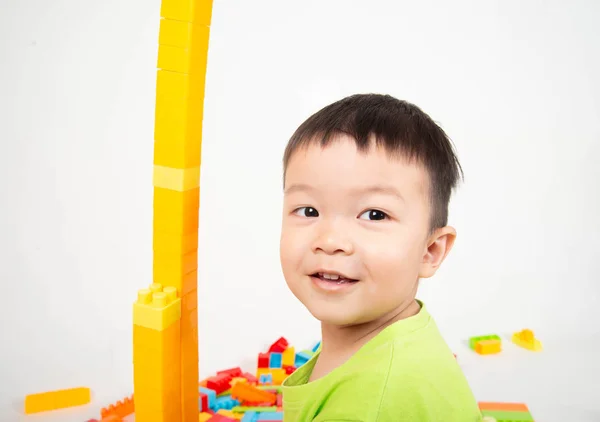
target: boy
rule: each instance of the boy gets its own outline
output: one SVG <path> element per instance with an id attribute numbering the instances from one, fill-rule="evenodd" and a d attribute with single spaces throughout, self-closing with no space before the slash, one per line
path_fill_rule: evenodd
<path id="1" fill-rule="evenodd" d="M 454 229 L 446 225 L 450 195 L 460 176 L 461 169 L 450 142 L 441 128 L 416 106 L 389 96 L 371 94 L 351 96 L 325 107 L 303 123 L 290 139 L 284 155 L 284 204 L 280 252 L 282 269 L 287 283 L 293 293 L 322 324 L 322 346 L 313 358 L 285 380 L 283 387 L 284 420 L 292 422 L 322 422 L 345 421 L 370 422 L 465 422 L 482 420 L 477 404 L 459 367 L 422 302 L 415 300 L 419 279 L 433 276 L 453 246 L 456 234 Z"/>

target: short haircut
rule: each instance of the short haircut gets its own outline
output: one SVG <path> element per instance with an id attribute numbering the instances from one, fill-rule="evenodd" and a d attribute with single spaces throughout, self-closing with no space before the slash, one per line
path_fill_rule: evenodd
<path id="1" fill-rule="evenodd" d="M 428 115 L 415 105 L 388 95 L 372 94 L 357 94 L 342 99 L 323 108 L 311 116 L 299 126 L 288 142 L 283 158 L 284 176 L 291 158 L 296 151 L 314 142 L 325 148 L 336 135 L 345 134 L 351 136 L 355 141 L 358 150 L 366 153 L 374 141 L 377 146 L 382 146 L 391 157 L 401 157 L 421 163 L 429 174 L 431 208 L 430 231 L 446 226 L 448 218 L 448 206 L 452 192 L 463 175 L 462 169 L 454 150 L 452 142 L 441 128 Z"/>

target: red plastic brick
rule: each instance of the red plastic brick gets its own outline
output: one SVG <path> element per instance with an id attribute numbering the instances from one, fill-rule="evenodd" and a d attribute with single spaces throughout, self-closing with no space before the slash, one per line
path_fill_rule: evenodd
<path id="1" fill-rule="evenodd" d="M 271 345 L 268 351 L 271 352 L 283 353 L 287 348 L 289 345 L 288 341 L 283 337 L 280 337 L 276 342 Z"/>

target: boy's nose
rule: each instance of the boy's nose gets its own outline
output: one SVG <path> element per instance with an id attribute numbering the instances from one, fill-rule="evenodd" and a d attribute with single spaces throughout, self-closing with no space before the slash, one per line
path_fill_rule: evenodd
<path id="1" fill-rule="evenodd" d="M 328 254 L 342 254 L 349 255 L 354 252 L 352 243 L 348 237 L 339 231 L 325 231 L 316 239 L 313 245 L 313 252 L 316 253 L 322 252 Z"/>

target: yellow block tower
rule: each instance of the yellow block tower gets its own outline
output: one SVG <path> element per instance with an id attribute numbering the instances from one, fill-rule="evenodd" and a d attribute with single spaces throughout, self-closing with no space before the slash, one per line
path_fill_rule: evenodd
<path id="1" fill-rule="evenodd" d="M 153 285 L 150 290 L 140 290 L 134 309 L 134 400 L 136 422 L 186 422 L 198 420 L 198 356 L 197 263 L 200 166 L 204 92 L 212 5 L 212 0 L 162 0 L 160 24 L 156 97 L 154 159 Z"/>

